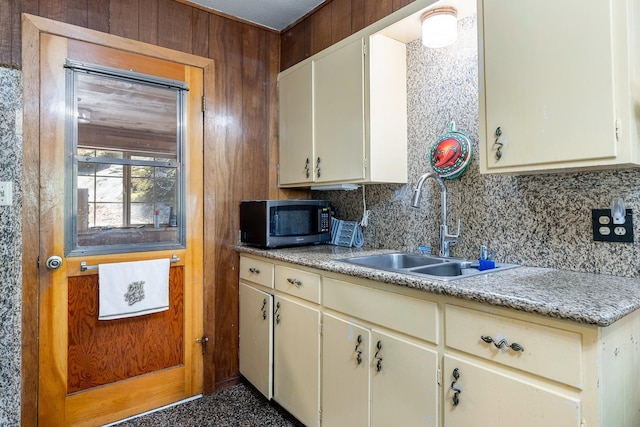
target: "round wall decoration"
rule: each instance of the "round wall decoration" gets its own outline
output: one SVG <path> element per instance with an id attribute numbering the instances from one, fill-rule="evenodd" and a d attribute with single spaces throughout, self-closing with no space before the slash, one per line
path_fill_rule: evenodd
<path id="1" fill-rule="evenodd" d="M 470 163 L 472 152 L 469 136 L 462 132 L 456 131 L 454 121 L 452 121 L 449 128 L 449 132 L 437 140 L 432 146 L 429 155 L 429 159 L 432 169 L 439 174 L 441 178 L 453 179 L 462 175 Z"/>

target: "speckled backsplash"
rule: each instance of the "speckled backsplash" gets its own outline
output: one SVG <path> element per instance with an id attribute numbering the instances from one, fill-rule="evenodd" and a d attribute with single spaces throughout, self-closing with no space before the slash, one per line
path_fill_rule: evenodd
<path id="1" fill-rule="evenodd" d="M 418 244 L 430 244 L 437 252 L 440 215 L 440 191 L 433 181 L 427 181 L 423 189 L 421 209 L 410 207 L 412 193 L 419 176 L 430 169 L 427 156 L 432 144 L 448 131 L 450 121 L 455 120 L 457 129 L 469 135 L 473 144 L 473 161 L 460 179 L 444 181 L 447 188 L 449 227 L 455 231 L 456 219 L 461 219 L 461 240 L 451 247 L 451 256 L 477 258 L 480 244 L 484 244 L 495 250 L 497 261 L 516 264 L 622 276 L 640 277 L 638 259 L 640 236 L 640 169 L 581 173 L 516 176 L 480 175 L 478 157 L 478 76 L 476 16 L 459 21 L 459 38 L 454 45 L 441 49 L 426 49 L 419 40 L 408 44 L 408 133 L 409 183 L 405 185 L 366 185 L 366 204 L 370 211 L 369 226 L 364 230 L 365 246 L 415 251 Z M 612 198 L 622 197 L 627 208 L 633 209 L 635 244 L 594 242 L 592 237 L 591 208 L 609 208 Z M 362 189 L 355 191 L 313 192 L 313 197 L 332 200 L 339 219 L 360 220 L 363 210 Z"/>
<path id="2" fill-rule="evenodd" d="M 20 376 L 21 352 L 21 302 L 22 278 L 21 274 L 22 250 L 21 215 L 22 196 L 21 186 L 22 164 L 22 128 L 21 124 L 22 86 L 21 71 L 0 67 L 0 181 L 13 181 L 13 202 L 11 206 L 0 206 L 0 255 L 2 259 L 0 266 L 0 357 L 0 426 L 20 426 L 20 402 L 21 380 Z"/>

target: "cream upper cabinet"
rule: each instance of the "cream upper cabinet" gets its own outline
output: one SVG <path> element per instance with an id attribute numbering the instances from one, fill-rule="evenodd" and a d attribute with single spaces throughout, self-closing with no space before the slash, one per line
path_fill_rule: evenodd
<path id="1" fill-rule="evenodd" d="M 279 149 L 279 180 L 281 185 L 288 184 L 299 184 L 313 181 L 313 125 L 312 121 L 313 105 L 313 62 L 308 62 L 294 72 L 288 73 L 281 73 L 279 77 L 279 109 L 280 131 L 279 138 L 280 142 Z"/>
<path id="2" fill-rule="evenodd" d="M 636 166 L 640 164 L 638 118 L 633 112 L 640 102 L 640 76 L 633 69 L 640 44 L 637 30 L 631 25 L 640 6 L 639 0 L 568 0 L 560 2 L 549 0 L 518 2 L 510 0 L 478 0 L 480 109 L 480 152 L 482 173 L 525 173 L 564 170 Z"/>
<path id="3" fill-rule="evenodd" d="M 279 186 L 303 186 L 345 183 L 402 183 L 407 182 L 406 45 L 380 33 L 327 50 L 279 74 L 280 105 L 280 143 Z"/>

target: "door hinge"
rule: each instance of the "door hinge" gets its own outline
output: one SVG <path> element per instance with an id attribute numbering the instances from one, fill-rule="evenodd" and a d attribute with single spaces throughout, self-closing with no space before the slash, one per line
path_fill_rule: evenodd
<path id="1" fill-rule="evenodd" d="M 621 123 L 621 121 L 618 117 L 615 122 L 615 132 L 616 142 L 620 142 Z"/>
<path id="2" fill-rule="evenodd" d="M 201 106 L 202 112 L 205 112 L 206 110 L 206 97 L 203 95 L 201 99 Z"/>

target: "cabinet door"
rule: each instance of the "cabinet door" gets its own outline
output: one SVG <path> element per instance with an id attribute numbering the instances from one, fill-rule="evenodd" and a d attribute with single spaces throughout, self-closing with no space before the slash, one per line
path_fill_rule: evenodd
<path id="1" fill-rule="evenodd" d="M 240 373 L 266 397 L 270 399 L 272 395 L 272 330 L 272 304 L 273 296 L 241 282 L 239 288 L 239 363 Z"/>
<path id="2" fill-rule="evenodd" d="M 312 84 L 313 72 L 312 63 L 310 62 L 292 71 L 281 75 L 279 81 L 279 107 L 280 123 L 279 146 L 279 183 L 283 185 L 301 183 L 310 183 L 313 179 L 313 137 L 312 126 L 313 104 Z"/>
<path id="3" fill-rule="evenodd" d="M 371 426 L 392 426 L 401 424 L 406 427 L 413 426 L 437 426 L 439 421 L 438 408 L 438 396 L 437 375 L 438 361 L 437 352 L 423 347 L 394 336 L 373 330 L 371 336 L 371 370 L 372 374 L 371 385 Z"/>
<path id="4" fill-rule="evenodd" d="M 291 299 L 279 297 L 275 297 L 274 322 L 274 400 L 294 416 L 306 426 L 311 427 L 319 425 L 319 379 L 320 357 L 320 336 L 319 332 L 320 318 L 319 310 L 302 304 Z"/>
<path id="5" fill-rule="evenodd" d="M 315 182 L 321 182 L 364 179 L 365 131 L 364 76 L 364 40 L 360 39 L 315 61 L 314 66 L 314 108 Z"/>
<path id="6" fill-rule="evenodd" d="M 560 2 L 552 0 L 517 2 L 510 0 L 481 0 L 479 17 L 482 21 L 480 53 L 481 57 L 481 112 L 484 106 L 484 121 L 481 115 L 485 144 L 481 152 L 485 159 L 480 163 L 490 171 L 510 167 L 515 171 L 581 166 L 580 162 L 598 159 L 612 159 L 616 157 L 614 85 L 612 41 L 612 0 L 568 0 Z M 502 135 L 498 141 L 504 144 L 500 160 L 496 159 L 495 131 L 500 126 Z"/>
<path id="7" fill-rule="evenodd" d="M 334 426 L 338 427 L 347 426 L 354 427 L 361 426 L 365 427 L 369 425 L 369 353 L 370 331 L 353 323 L 325 314 L 323 318 L 322 397 L 322 424 L 327 427 Z"/>
<path id="8" fill-rule="evenodd" d="M 516 425 L 527 427 L 545 426 L 551 427 L 581 426 L 581 416 L 580 403 L 578 399 L 553 392 L 524 379 L 511 376 L 506 372 L 445 354 L 443 373 L 445 388 L 444 415 L 445 427 L 504 427 Z M 451 386 L 461 391 L 457 395 L 458 405 L 453 404 L 454 392 Z M 457 381 L 451 374 L 457 369 Z"/>

